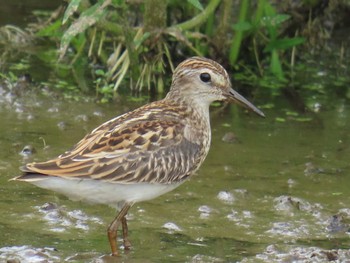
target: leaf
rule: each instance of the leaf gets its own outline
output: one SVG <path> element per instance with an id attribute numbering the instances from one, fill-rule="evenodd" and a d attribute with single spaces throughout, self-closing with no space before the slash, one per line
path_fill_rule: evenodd
<path id="1" fill-rule="evenodd" d="M 143 42 L 149 38 L 151 34 L 149 32 L 145 32 L 141 37 L 140 39 L 134 40 L 134 45 L 137 47 L 139 47 Z"/>
<path id="2" fill-rule="evenodd" d="M 275 120 L 277 122 L 285 122 L 286 120 L 284 118 L 280 117 L 276 117 Z"/>
<path id="3" fill-rule="evenodd" d="M 221 103 L 217 101 L 216 101 L 212 103 L 211 102 L 211 106 L 216 107 L 220 107 L 221 105 Z"/>
<path id="4" fill-rule="evenodd" d="M 60 29 L 61 25 L 61 21 L 60 20 L 56 20 L 54 23 L 50 24 L 46 27 L 40 30 L 36 33 L 37 36 L 42 37 L 61 37 L 62 33 L 59 29 Z"/>
<path id="5" fill-rule="evenodd" d="M 276 28 L 276 27 L 289 19 L 290 19 L 290 15 L 286 14 L 273 14 L 275 15 L 266 16 L 262 17 L 261 22 L 261 26 L 270 27 L 272 27 Z"/>
<path id="6" fill-rule="evenodd" d="M 282 66 L 281 64 L 277 50 L 272 50 L 271 58 L 271 62 L 270 67 L 271 71 L 274 75 L 280 79 L 283 79 L 284 77 Z"/>
<path id="7" fill-rule="evenodd" d="M 66 9 L 66 10 L 63 17 L 62 24 L 65 24 L 69 18 L 78 8 L 81 1 L 82 0 L 71 0 L 67 8 Z"/>
<path id="8" fill-rule="evenodd" d="M 189 3 L 193 6 L 201 11 L 205 10 L 204 9 L 202 5 L 199 0 L 187 0 L 188 4 Z"/>
<path id="9" fill-rule="evenodd" d="M 246 21 L 241 21 L 243 22 L 239 22 L 233 25 L 233 29 L 237 31 L 247 31 L 252 29 L 253 27 L 254 26 L 250 23 Z"/>
<path id="10" fill-rule="evenodd" d="M 260 105 L 259 104 L 259 108 L 262 109 L 273 109 L 275 106 L 275 104 L 271 103 L 266 103 L 268 104 Z"/>
<path id="11" fill-rule="evenodd" d="M 121 6 L 124 2 L 124 0 L 112 0 L 112 4 L 115 6 Z"/>
<path id="12" fill-rule="evenodd" d="M 291 111 L 287 111 L 286 114 L 288 116 L 292 116 L 297 117 L 299 114 L 297 112 Z"/>
<path id="13" fill-rule="evenodd" d="M 243 43 L 244 37 L 243 31 L 237 31 L 233 40 L 230 47 L 229 56 L 229 61 L 231 65 L 237 64 L 236 63 L 238 58 L 242 43 Z M 240 0 L 240 5 L 238 17 L 238 22 L 240 23 L 246 21 L 247 21 L 247 17 L 249 9 L 249 6 L 250 0 Z"/>
<path id="14" fill-rule="evenodd" d="M 263 13 L 267 16 L 272 16 L 277 14 L 277 13 L 274 7 L 269 3 L 265 1 L 264 0 L 263 9 Z"/>
<path id="15" fill-rule="evenodd" d="M 308 117 L 299 117 L 295 118 L 296 121 L 301 122 L 308 122 L 312 121 L 312 118 Z"/>
<path id="16" fill-rule="evenodd" d="M 332 195 L 337 196 L 343 195 L 343 192 L 332 192 Z"/>
<path id="17" fill-rule="evenodd" d="M 105 74 L 105 72 L 101 69 L 97 69 L 96 71 L 95 69 L 95 74 L 99 76 L 104 76 Z"/>
<path id="18" fill-rule="evenodd" d="M 277 39 L 273 40 L 265 47 L 264 52 L 270 52 L 275 49 L 281 50 L 290 48 L 303 43 L 305 42 L 305 38 L 301 37 L 294 37 L 296 38 L 291 38 Z"/>
<path id="19" fill-rule="evenodd" d="M 88 28 L 95 24 L 101 17 L 105 15 L 106 12 L 105 9 L 111 2 L 111 0 L 99 0 L 99 2 L 84 11 L 78 19 L 70 25 L 71 26 L 67 29 L 62 37 L 61 42 L 59 53 L 60 55 L 59 59 L 62 59 L 72 39 L 77 35 L 83 32 Z"/>

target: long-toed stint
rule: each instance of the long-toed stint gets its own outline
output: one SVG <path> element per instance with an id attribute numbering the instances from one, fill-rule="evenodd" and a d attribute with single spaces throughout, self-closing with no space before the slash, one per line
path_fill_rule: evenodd
<path id="1" fill-rule="evenodd" d="M 170 90 L 164 99 L 150 103 L 106 122 L 89 133 L 70 150 L 54 159 L 44 162 L 27 164 L 20 169 L 25 173 L 13 180 L 25 181 L 40 187 L 58 192 L 76 200 L 109 205 L 120 211 L 108 227 L 108 237 L 113 255 L 118 255 L 117 242 L 117 229 L 121 223 L 124 249 L 129 249 L 131 245 L 128 239 L 128 232 L 126 215 L 129 209 L 137 202 L 153 199 L 174 189 L 180 185 L 194 174 L 202 164 L 210 148 L 211 134 L 209 111 L 210 104 L 215 101 L 225 101 L 237 103 L 264 117 L 263 113 L 238 93 L 232 89 L 230 79 L 224 68 L 213 60 L 199 57 L 192 57 L 179 64 L 174 73 Z"/>

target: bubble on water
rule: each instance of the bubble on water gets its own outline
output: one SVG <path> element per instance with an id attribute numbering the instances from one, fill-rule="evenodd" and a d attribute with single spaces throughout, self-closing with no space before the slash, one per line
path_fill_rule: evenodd
<path id="1" fill-rule="evenodd" d="M 217 196 L 218 199 L 226 203 L 233 203 L 234 201 L 234 197 L 230 192 L 226 191 L 220 191 Z"/>
<path id="2" fill-rule="evenodd" d="M 292 215 L 296 212 L 300 211 L 310 213 L 314 215 L 315 216 L 319 216 L 320 214 L 320 210 L 323 208 L 321 204 L 316 203 L 312 204 L 303 199 L 296 197 L 282 195 L 274 199 L 274 208 L 278 211 L 280 211 L 288 213 Z"/>
<path id="3" fill-rule="evenodd" d="M 325 170 L 323 168 L 315 166 L 312 162 L 309 162 L 305 163 L 304 175 L 305 174 L 307 176 L 315 175 L 325 173 Z"/>
<path id="4" fill-rule="evenodd" d="M 89 118 L 87 115 L 83 114 L 81 114 L 77 115 L 74 119 L 76 120 L 74 121 L 81 122 L 86 122 L 90 119 Z"/>
<path id="5" fill-rule="evenodd" d="M 205 219 L 209 217 L 212 211 L 212 207 L 211 209 L 210 207 L 206 205 L 203 205 L 199 207 L 198 210 L 200 212 L 200 216 L 198 216 L 202 219 Z"/>
<path id="6" fill-rule="evenodd" d="M 87 221 L 89 218 L 88 217 L 83 211 L 79 210 L 72 210 L 74 211 L 70 211 L 66 214 L 72 218 L 74 218 L 78 220 Z"/>
<path id="7" fill-rule="evenodd" d="M 204 213 L 208 213 L 208 214 L 212 212 L 212 210 L 209 206 L 205 205 L 203 205 L 199 207 L 198 210 L 199 212 Z"/>
<path id="8" fill-rule="evenodd" d="M 104 115 L 104 113 L 103 112 L 99 110 L 95 110 L 93 113 L 93 115 L 99 117 L 103 117 Z"/>
<path id="9" fill-rule="evenodd" d="M 191 260 L 189 261 L 194 263 L 197 262 L 212 262 L 216 263 L 221 262 L 226 262 L 223 259 L 211 256 L 199 254 L 195 254 L 197 255 L 193 256 Z"/>
<path id="10" fill-rule="evenodd" d="M 227 218 L 231 221 L 237 222 L 239 221 L 238 212 L 233 210 L 232 211 L 231 213 L 227 215 Z"/>
<path id="11" fill-rule="evenodd" d="M 338 214 L 330 217 L 329 221 L 328 219 L 328 224 L 326 228 L 331 234 L 340 233 L 344 233 L 349 232 L 350 227 L 348 223 L 347 224 L 345 219 L 344 221 L 344 217 L 342 214 Z"/>
<path id="12" fill-rule="evenodd" d="M 304 223 L 300 222 L 275 222 L 272 224 L 272 228 L 265 232 L 274 236 L 294 237 L 299 238 L 306 237 L 310 235 L 310 232 L 307 226 L 308 222 L 301 220 Z"/>
<path id="13" fill-rule="evenodd" d="M 62 130 L 62 131 L 67 129 L 67 123 L 63 121 L 61 121 L 57 123 L 57 127 L 61 130 Z"/>
<path id="14" fill-rule="evenodd" d="M 292 188 L 293 187 L 296 185 L 296 181 L 290 178 L 290 179 L 287 180 L 288 187 Z"/>
<path id="15" fill-rule="evenodd" d="M 141 208 L 140 207 L 137 211 L 140 213 L 145 213 L 147 211 L 145 209 Z"/>
<path id="16" fill-rule="evenodd" d="M 253 216 L 251 211 L 244 210 L 242 213 L 244 218 L 252 218 Z"/>
<path id="17" fill-rule="evenodd" d="M 85 262 L 102 263 L 113 262 L 113 260 L 111 260 L 112 255 L 111 257 L 108 253 L 102 256 L 101 257 L 99 252 L 90 251 L 86 252 L 79 252 L 73 255 L 66 257 L 63 262 Z M 90 260 L 93 259 L 92 261 Z"/>
<path id="18" fill-rule="evenodd" d="M 52 107 L 47 110 L 49 113 L 55 113 L 59 112 L 59 111 L 58 107 Z"/>
<path id="19" fill-rule="evenodd" d="M 246 196 L 248 194 L 248 190 L 244 189 L 236 189 L 232 192 L 234 192 L 236 197 L 237 197 L 237 195 L 241 196 L 242 197 Z"/>
<path id="20" fill-rule="evenodd" d="M 46 262 L 62 262 L 62 260 L 58 257 L 51 254 L 57 250 L 53 248 L 35 248 L 28 246 L 13 246 L 11 247 L 4 247 L 0 248 L 0 262 L 11 262 L 32 263 L 41 262 L 39 263 Z"/>
<path id="21" fill-rule="evenodd" d="M 89 231 L 89 223 L 103 224 L 102 220 L 96 217 L 89 216 L 81 210 L 75 210 L 69 211 L 66 207 L 62 206 L 58 206 L 57 204 L 51 203 L 46 203 L 41 206 L 34 206 L 42 216 L 42 217 L 50 227 L 50 231 L 57 232 L 63 232 L 70 228 L 80 229 L 85 231 Z"/>
<path id="22" fill-rule="evenodd" d="M 172 222 L 169 222 L 165 223 L 162 227 L 170 231 L 182 231 L 182 229 L 174 223 Z"/>
<path id="23" fill-rule="evenodd" d="M 226 218 L 230 221 L 234 222 L 236 226 L 238 226 L 249 229 L 254 223 L 254 216 L 252 212 L 247 210 L 239 211 L 232 210 L 231 213 L 226 216 Z"/>
<path id="24" fill-rule="evenodd" d="M 258 254 L 253 257 L 247 257 L 240 261 L 242 263 L 254 262 L 258 261 L 263 263 L 272 262 L 348 262 L 350 255 L 350 249 L 334 249 L 326 250 L 321 248 L 315 247 L 307 247 L 291 245 L 268 245 L 262 253 Z"/>
<path id="25" fill-rule="evenodd" d="M 338 213 L 343 214 L 341 215 L 348 217 L 346 218 L 350 219 L 350 208 L 340 208 Z"/>

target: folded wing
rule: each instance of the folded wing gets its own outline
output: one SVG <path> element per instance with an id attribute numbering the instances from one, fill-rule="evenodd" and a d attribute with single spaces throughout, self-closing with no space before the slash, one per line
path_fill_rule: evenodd
<path id="1" fill-rule="evenodd" d="M 42 180 L 51 176 L 63 177 L 67 179 L 82 179 L 86 178 L 105 181 L 125 184 L 145 182 L 166 184 L 182 181 L 197 169 L 201 161 L 201 148 L 199 144 L 190 141 L 185 137 L 186 129 L 192 129 L 188 125 L 182 122 L 181 118 L 177 119 L 172 116 L 168 118 L 164 117 L 164 111 L 160 121 L 156 115 L 138 118 L 136 112 L 135 118 L 126 118 L 122 116 L 106 123 L 97 128 L 91 133 L 87 135 L 70 150 L 56 158 L 46 162 L 30 163 L 22 168 L 24 174 L 15 179 L 29 181 Z M 133 121 L 125 122 L 125 118 Z"/>

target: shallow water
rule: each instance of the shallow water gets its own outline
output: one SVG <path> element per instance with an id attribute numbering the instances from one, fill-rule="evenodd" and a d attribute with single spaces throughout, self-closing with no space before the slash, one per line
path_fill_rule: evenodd
<path id="1" fill-rule="evenodd" d="M 134 247 L 131 251 L 125 252 L 115 261 L 134 262 L 186 262 L 290 262 L 297 259 L 321 262 L 333 257 L 350 260 L 349 247 L 350 198 L 349 153 L 349 107 L 342 101 L 336 101 L 333 108 L 309 115 L 312 121 L 298 122 L 291 118 L 282 123 L 278 119 L 282 114 L 280 110 L 265 110 L 267 118 L 263 119 L 232 106 L 229 111 L 212 110 L 213 141 L 209 155 L 196 176 L 172 192 L 151 201 L 137 204 L 130 210 L 129 219 L 130 238 Z M 26 262 L 116 262 L 108 257 L 109 247 L 106 235 L 106 227 L 115 215 L 115 211 L 106 206 L 96 206 L 72 201 L 61 195 L 21 182 L 7 181 L 20 173 L 18 167 L 26 162 L 44 160 L 56 156 L 69 148 L 97 125 L 113 117 L 138 106 L 127 102 L 122 102 L 117 105 L 100 105 L 88 100 L 80 102 L 66 101 L 48 96 L 27 95 L 22 98 L 15 98 L 2 94 L 0 104 L 0 213 L 0 262 L 16 258 Z M 27 145 L 31 145 L 35 153 L 27 155 L 22 150 Z M 228 134 L 235 138 L 230 143 L 221 139 Z"/>
<path id="2" fill-rule="evenodd" d="M 341 262 L 350 262 L 350 173 L 349 168 L 350 144 L 350 108 L 346 99 L 334 99 L 325 102 L 317 96 L 308 98 L 307 104 L 317 111 L 320 102 L 322 106 L 318 112 L 295 116 L 284 101 L 274 101 L 275 109 L 263 109 L 268 118 L 262 119 L 233 106 L 228 110 L 211 109 L 213 137 L 211 150 L 203 166 L 193 178 L 172 192 L 151 201 L 137 204 L 130 210 L 129 219 L 130 239 L 133 245 L 132 251 L 122 251 L 120 258 L 108 258 L 110 251 L 105 229 L 117 213 L 106 206 L 96 206 L 72 201 L 61 195 L 25 183 L 8 181 L 20 173 L 18 168 L 26 162 L 46 160 L 64 152 L 96 126 L 113 117 L 137 107 L 146 102 L 135 104 L 125 101 L 108 105 L 98 105 L 91 99 L 79 102 L 62 100 L 55 95 L 37 96 L 30 92 L 19 97 L 12 97 L 0 85 L 0 262 L 208 262 L 323 262 L 334 260 Z M 304 79 L 297 79 L 301 84 L 311 81 L 309 92 L 322 93 L 335 87 L 335 93 L 348 89 L 348 67 L 338 67 L 331 59 L 313 62 L 314 72 L 305 71 Z M 13 16 L 13 23 L 20 25 L 24 24 L 23 16 Z M 338 72 L 315 68 L 325 64 Z M 33 71 L 34 76 L 43 74 L 40 70 Z M 4 15 L 3 25 L 9 21 Z"/>

